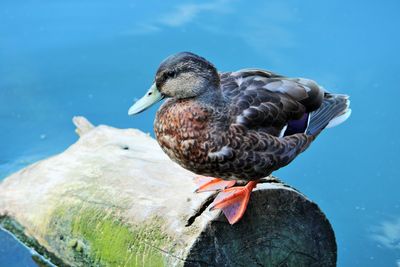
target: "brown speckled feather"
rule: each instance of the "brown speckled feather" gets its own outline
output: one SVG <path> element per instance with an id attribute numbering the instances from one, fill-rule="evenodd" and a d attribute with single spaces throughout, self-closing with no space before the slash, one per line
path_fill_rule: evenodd
<path id="1" fill-rule="evenodd" d="M 215 99 L 210 100 L 211 97 L 182 99 L 170 99 L 158 111 L 154 126 L 157 139 L 164 151 L 175 161 L 184 167 L 198 174 L 228 179 L 254 180 L 267 176 L 273 171 L 288 164 L 300 153 L 306 149 L 315 137 L 304 133 L 299 133 L 282 137 L 278 137 L 283 128 L 289 121 L 301 118 L 304 114 L 317 108 L 321 105 L 323 98 L 323 90 L 310 80 L 302 79 L 291 79 L 260 70 L 245 70 L 236 72 L 220 74 L 221 86 L 218 92 L 210 95 Z"/>

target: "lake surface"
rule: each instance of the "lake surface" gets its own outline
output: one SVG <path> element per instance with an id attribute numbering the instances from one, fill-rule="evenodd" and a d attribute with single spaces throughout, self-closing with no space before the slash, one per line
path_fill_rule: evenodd
<path id="1" fill-rule="evenodd" d="M 141 97 L 151 84 L 160 61 L 170 54 L 181 51 L 191 51 L 208 58 L 221 72 L 249 67 L 268 69 L 288 76 L 313 78 L 331 92 L 344 93 L 351 96 L 353 114 L 347 122 L 337 128 L 326 130 L 308 150 L 291 164 L 275 174 L 304 193 L 318 204 L 328 217 L 335 231 L 338 245 L 338 266 L 400 266 L 400 143 L 399 139 L 400 67 L 399 1 L 321 1 L 299 0 L 246 1 L 242 0 L 198 1 L 97 1 L 1 0 L 0 6 L 0 179 L 31 163 L 62 151 L 78 139 L 70 119 L 75 115 L 85 115 L 93 124 L 106 124 L 121 128 L 134 127 L 151 133 L 156 107 L 135 117 L 127 117 L 127 110 L 135 98 Z M 26 249 L 18 244 L 7 234 L 0 231 L 0 266 L 36 266 Z"/>

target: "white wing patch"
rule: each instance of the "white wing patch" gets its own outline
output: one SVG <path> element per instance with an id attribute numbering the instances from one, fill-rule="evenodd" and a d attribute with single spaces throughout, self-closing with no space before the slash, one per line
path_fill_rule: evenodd
<path id="1" fill-rule="evenodd" d="M 238 115 L 240 116 L 237 116 L 236 120 L 236 124 L 241 124 L 241 125 L 245 124 L 245 120 L 243 115 Z"/>
<path id="2" fill-rule="evenodd" d="M 232 152 L 232 148 L 227 146 L 223 146 L 225 147 L 222 147 L 219 151 L 211 152 L 208 153 L 208 156 L 212 158 L 218 157 L 229 156 Z"/>
<path id="3" fill-rule="evenodd" d="M 286 124 L 282 129 L 278 137 L 281 138 L 283 137 L 288 126 L 288 124 Z"/>

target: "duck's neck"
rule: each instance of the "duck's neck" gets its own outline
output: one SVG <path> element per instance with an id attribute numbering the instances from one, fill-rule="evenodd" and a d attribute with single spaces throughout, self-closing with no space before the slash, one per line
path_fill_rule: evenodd
<path id="1" fill-rule="evenodd" d="M 230 124 L 225 122 L 229 121 L 230 114 L 229 105 L 228 101 L 224 97 L 220 88 L 216 88 L 213 90 L 209 90 L 205 93 L 197 97 L 195 101 L 201 106 L 207 110 L 209 115 L 208 120 L 209 127 L 216 129 L 220 129 L 220 132 L 224 132 L 229 125 Z"/>
<path id="2" fill-rule="evenodd" d="M 223 96 L 221 88 L 216 86 L 211 87 L 213 88 L 208 88 L 204 93 L 196 97 L 196 101 L 198 101 L 201 105 L 205 106 L 214 107 L 212 108 L 224 107 L 226 106 L 226 102 Z"/>

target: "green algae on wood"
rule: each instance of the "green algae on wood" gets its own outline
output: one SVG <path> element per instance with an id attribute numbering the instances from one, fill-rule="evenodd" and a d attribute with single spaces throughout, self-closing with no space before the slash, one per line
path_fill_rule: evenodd
<path id="1" fill-rule="evenodd" d="M 72 237 L 76 237 L 87 246 L 82 253 L 88 253 L 95 262 L 102 266 L 164 266 L 164 260 L 161 249 L 169 239 L 168 236 L 161 232 L 161 224 L 155 223 L 149 224 L 149 223 L 139 226 L 135 225 L 130 227 L 125 223 L 115 217 L 111 214 L 106 214 L 100 211 L 89 208 L 80 213 L 79 216 L 74 217 L 72 223 Z M 148 221 L 160 222 L 158 219 Z"/>
<path id="2" fill-rule="evenodd" d="M 52 217 L 52 221 L 50 222 L 48 232 L 57 232 L 58 235 L 62 235 L 64 240 L 64 245 L 60 246 L 59 240 L 53 247 L 59 247 L 60 251 L 64 256 L 68 255 L 69 261 L 72 265 L 109 266 L 165 266 L 166 261 L 164 256 L 168 253 L 166 245 L 170 245 L 171 239 L 168 235 L 161 231 L 163 223 L 162 219 L 154 217 L 148 220 L 141 225 L 130 225 L 112 211 L 107 211 L 84 204 L 80 206 L 71 207 L 63 206 L 58 207 Z M 62 224 L 62 229 L 56 226 Z M 64 225 L 67 221 L 69 226 Z"/>

